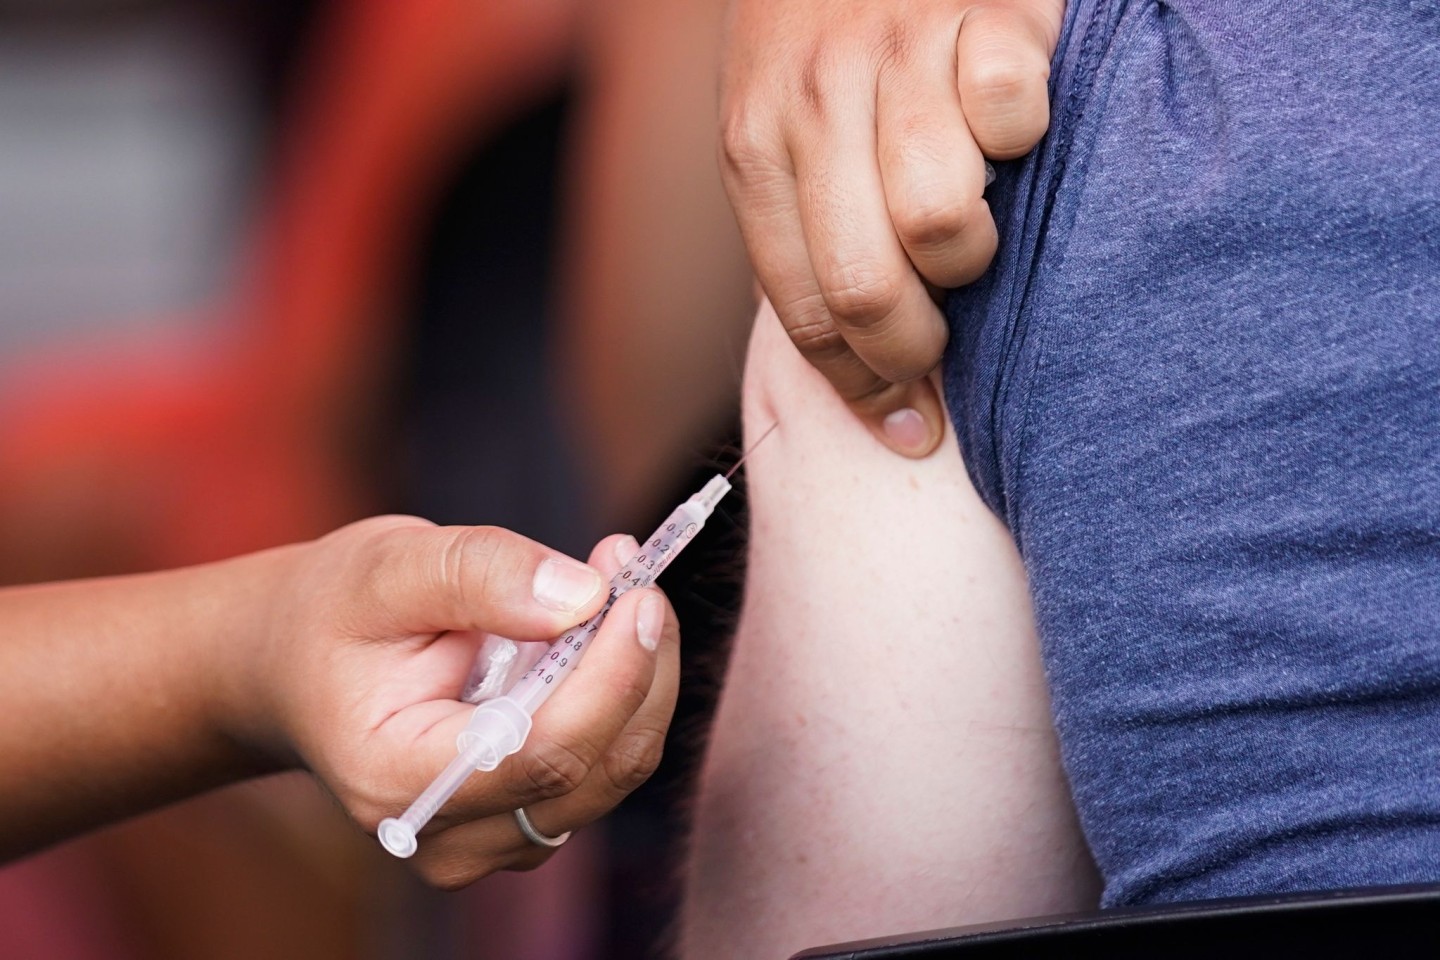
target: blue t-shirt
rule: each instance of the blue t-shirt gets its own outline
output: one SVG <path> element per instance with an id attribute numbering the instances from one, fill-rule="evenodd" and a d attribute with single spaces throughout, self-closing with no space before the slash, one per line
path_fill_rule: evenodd
<path id="1" fill-rule="evenodd" d="M 979 492 L 1013 530 L 1028 570 L 1064 761 L 1084 830 L 1105 879 L 1105 904 L 1171 901 L 1266 892 L 1440 880 L 1440 0 L 1341 3 L 1071 0 L 1052 75 L 1052 129 L 1034 155 L 1001 168 L 988 196 L 1002 237 L 995 267 L 976 285 L 951 295 L 946 392 Z"/>

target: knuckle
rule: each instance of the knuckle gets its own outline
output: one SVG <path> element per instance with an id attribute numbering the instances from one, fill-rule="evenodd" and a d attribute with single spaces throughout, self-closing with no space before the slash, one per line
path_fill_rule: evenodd
<path id="1" fill-rule="evenodd" d="M 782 314 L 785 318 L 784 325 L 787 336 L 800 354 L 812 362 L 821 361 L 832 358 L 848 349 L 846 342 L 834 322 L 822 296 L 817 293 L 787 304 Z"/>
<path id="2" fill-rule="evenodd" d="M 458 599 L 462 609 L 474 609 L 482 605 L 492 605 L 508 599 L 508 589 L 521 578 L 530 558 L 525 551 L 512 549 L 505 532 L 498 528 L 482 526 L 459 528 L 442 552 L 440 575 L 443 582 Z"/>
<path id="3" fill-rule="evenodd" d="M 827 92 L 827 79 L 830 57 L 824 44 L 817 42 L 810 47 L 803 60 L 798 81 L 801 102 L 808 108 L 812 115 L 820 116 L 826 113 L 828 97 Z"/>
<path id="4" fill-rule="evenodd" d="M 607 777 L 619 792 L 626 795 L 644 784 L 657 770 L 663 758 L 665 738 L 663 730 L 643 729 L 626 733 L 614 746 L 606 758 L 605 767 Z"/>
<path id="5" fill-rule="evenodd" d="M 333 532 L 329 537 L 352 538 L 362 543 L 373 543 L 383 540 L 395 530 L 433 527 L 433 523 L 422 518 L 401 514 L 389 514 L 369 517 L 349 524 Z"/>
<path id="6" fill-rule="evenodd" d="M 357 622 L 387 616 L 397 570 L 404 570 L 409 540 L 397 535 L 402 527 L 397 524 L 358 524 L 342 529 L 341 533 L 354 532 L 345 554 L 345 583 L 351 599 L 346 609 L 345 620 Z"/>
<path id="7" fill-rule="evenodd" d="M 838 324 L 856 328 L 871 327 L 887 317 L 899 306 L 899 288 L 894 278 L 879 265 L 864 263 L 851 263 L 838 268 L 822 283 L 825 299 L 831 314 Z"/>
<path id="8" fill-rule="evenodd" d="M 402 533 L 419 529 L 429 529 L 435 527 L 429 520 L 403 515 L 386 515 L 367 518 L 347 525 L 326 536 L 323 540 L 338 543 L 355 564 L 361 578 L 366 582 L 382 577 L 387 567 L 402 558 L 405 543 L 410 542 Z"/>
<path id="9" fill-rule="evenodd" d="M 815 318 L 803 321 L 787 329 L 788 335 L 800 354 L 813 362 L 832 357 L 849 348 L 835 324 L 827 315 L 822 318 Z"/>
<path id="10" fill-rule="evenodd" d="M 895 214 L 894 221 L 896 231 L 903 245 L 909 248 L 925 249 L 943 245 L 967 232 L 978 219 L 978 204 L 961 201 L 945 201 L 928 197 L 926 201 L 909 205 Z"/>
<path id="11" fill-rule="evenodd" d="M 385 564 L 396 559 L 399 548 L 396 532 L 404 528 L 400 525 L 374 522 L 380 518 L 371 518 L 347 526 L 331 535 L 348 543 L 351 553 L 358 560 L 362 574 L 375 576 Z"/>
<path id="12" fill-rule="evenodd" d="M 967 58 L 961 66 L 960 85 L 962 105 L 977 140 L 988 155 L 1001 159 L 1022 155 L 1043 135 L 1049 123 L 1048 97 L 1046 91 L 1049 70 L 1047 62 L 1016 55 L 997 55 Z"/>
<path id="13" fill-rule="evenodd" d="M 534 799 L 547 799 L 566 795 L 575 791 L 583 784 L 596 760 L 587 748 L 557 739 L 547 739 L 538 744 L 533 751 L 522 754 L 522 768 L 524 776 L 534 793 Z"/>
<path id="14" fill-rule="evenodd" d="M 514 872 L 528 873 L 542 866 L 549 861 L 556 851 L 551 849 L 536 847 L 532 845 L 532 849 L 528 849 L 515 855 L 507 865 L 507 869 Z"/>
<path id="15" fill-rule="evenodd" d="M 887 17 L 882 28 L 878 32 L 878 55 L 882 70 L 903 71 L 914 58 L 914 39 L 906 22 L 897 17 Z"/>
<path id="16" fill-rule="evenodd" d="M 762 124 L 752 109 L 738 104 L 725 110 L 720 129 L 720 154 L 722 170 L 729 179 L 742 183 L 757 179 L 762 172 L 774 169 L 777 165 L 774 148 L 774 139 L 766 125 Z"/>
<path id="17" fill-rule="evenodd" d="M 1013 57 L 1003 56 L 971 58 L 962 69 L 964 77 L 963 89 L 975 97 L 994 105 L 1008 105 L 1025 100 L 1035 89 L 1037 84 L 1043 85 L 1046 79 L 1043 73 L 1036 71 L 1032 65 Z"/>
<path id="18" fill-rule="evenodd" d="M 458 856 L 452 853 L 441 856 L 433 856 L 427 859 L 417 859 L 413 867 L 424 882 L 431 887 L 448 892 L 459 891 L 499 869 L 500 865 L 485 857 Z"/>

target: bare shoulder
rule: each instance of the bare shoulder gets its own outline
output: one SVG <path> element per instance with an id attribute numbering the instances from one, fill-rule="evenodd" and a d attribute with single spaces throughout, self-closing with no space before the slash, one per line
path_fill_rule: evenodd
<path id="1" fill-rule="evenodd" d="M 745 603 L 696 805 L 684 922 L 686 956 L 777 956 L 825 942 L 1093 906 L 1093 876 L 1061 772 L 1021 563 L 1003 525 L 986 509 L 967 478 L 953 435 L 926 461 L 906 460 L 884 449 L 790 345 L 773 314 L 763 307 L 752 338 L 744 388 L 747 434 L 780 424 L 748 466 L 752 527 Z"/>

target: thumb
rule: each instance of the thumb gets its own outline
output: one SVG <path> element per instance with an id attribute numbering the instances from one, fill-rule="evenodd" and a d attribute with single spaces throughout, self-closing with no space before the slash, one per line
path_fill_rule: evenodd
<path id="1" fill-rule="evenodd" d="M 364 567 L 362 593 L 373 600 L 381 622 L 374 626 L 397 633 L 440 632 L 450 630 L 481 630 L 520 640 L 548 640 L 598 611 L 607 595 L 604 581 L 598 570 L 508 530 L 495 527 L 443 527 L 417 524 L 386 528 L 376 537 Z"/>
<path id="2" fill-rule="evenodd" d="M 820 369 L 812 359 L 808 368 L 816 379 L 822 385 L 826 381 L 879 442 L 900 455 L 917 459 L 931 455 L 945 435 L 946 415 L 935 388 L 932 375 L 898 383 L 887 381 L 868 367 L 852 350 L 845 349 Z M 770 300 L 761 301 L 751 345 L 752 356 L 771 349 L 756 347 L 761 341 L 776 338 L 788 340 L 788 335 Z"/>
<path id="3" fill-rule="evenodd" d="M 887 384 L 874 394 L 856 401 L 850 401 L 850 405 L 859 418 L 879 441 L 893 451 L 907 457 L 918 459 L 926 457 L 935 451 L 945 434 L 946 413 L 938 395 L 933 376 L 926 376 L 919 379 L 896 384 Z"/>

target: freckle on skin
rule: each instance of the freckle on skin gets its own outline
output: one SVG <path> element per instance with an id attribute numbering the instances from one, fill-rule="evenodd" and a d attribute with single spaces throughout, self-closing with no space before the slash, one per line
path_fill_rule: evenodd
<path id="1" fill-rule="evenodd" d="M 918 491 L 919 489 L 919 484 L 917 478 L 913 475 L 908 476 L 908 481 L 911 488 Z"/>

